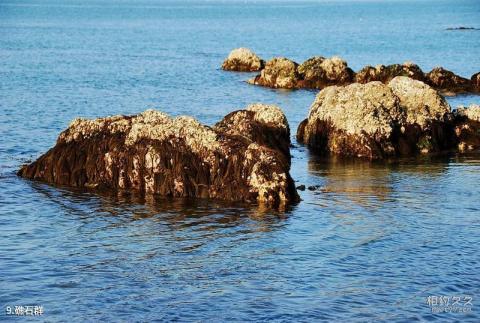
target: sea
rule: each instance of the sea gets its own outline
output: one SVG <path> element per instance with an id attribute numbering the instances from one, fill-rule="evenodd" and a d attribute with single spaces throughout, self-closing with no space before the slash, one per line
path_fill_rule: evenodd
<path id="1" fill-rule="evenodd" d="M 318 157 L 294 140 L 297 126 L 306 117 L 317 90 L 277 90 L 249 85 L 245 81 L 254 74 L 222 71 L 220 65 L 232 48 L 248 47 L 265 59 L 283 55 L 300 63 L 314 55 L 343 57 L 354 71 L 369 65 L 415 62 L 426 72 L 439 65 L 465 77 L 480 71 L 480 2 L 476 0 L 404 0 L 256 1 L 50 0 L 0 0 L 0 321 L 89 322 L 247 322 L 316 322 L 395 322 L 434 321 L 480 322 L 480 153 L 454 154 L 378 162 Z M 291 174 L 298 185 L 319 186 L 316 190 L 299 191 L 302 202 L 279 212 L 250 205 L 209 200 L 175 199 L 78 190 L 30 181 L 15 176 L 18 169 L 54 146 L 58 135 L 76 117 L 91 118 L 121 114 L 136 114 L 147 109 L 157 109 L 173 116 L 190 115 L 211 126 L 224 116 L 252 103 L 278 104 L 289 119 L 293 147 Z M 461 95 L 447 98 L 452 108 L 480 102 L 479 95 Z M 477 29 L 446 30 L 463 26 Z"/>

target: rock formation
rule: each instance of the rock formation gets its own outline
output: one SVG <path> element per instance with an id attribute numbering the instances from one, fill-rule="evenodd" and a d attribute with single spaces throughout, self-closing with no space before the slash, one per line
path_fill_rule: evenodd
<path id="1" fill-rule="evenodd" d="M 280 88 L 291 89 L 296 88 L 299 77 L 297 72 L 297 68 L 298 64 L 286 58 L 281 57 L 277 57 L 269 61 L 265 64 L 265 68 L 261 72 L 261 73 L 254 78 L 247 81 L 251 84 L 264 86 L 274 88 Z"/>
<path id="2" fill-rule="evenodd" d="M 371 82 L 365 85 L 356 83 L 344 87 L 336 86 L 328 87 L 320 91 L 310 109 L 308 118 L 301 123 L 297 132 L 297 139 L 305 144 L 315 151 L 322 154 L 329 153 L 347 156 L 354 156 L 372 158 L 395 155 L 395 151 L 391 139 L 395 130 L 395 122 L 403 116 L 396 97 L 388 87 L 379 82 Z"/>
<path id="3" fill-rule="evenodd" d="M 284 88 L 289 89 L 302 88 L 321 89 L 327 86 L 338 84 L 348 84 L 352 82 L 354 73 L 347 65 L 345 61 L 338 57 L 326 58 L 318 56 L 309 59 L 300 65 L 293 61 L 283 57 L 275 58 L 267 62 L 263 71 L 258 75 L 248 81 L 251 84 L 275 88 Z"/>
<path id="4" fill-rule="evenodd" d="M 297 139 L 321 154 L 334 154 L 346 156 L 353 156 L 377 159 L 441 151 L 455 147 L 456 141 L 454 133 L 454 125 L 452 120 L 448 103 L 434 89 L 420 81 L 414 80 L 408 77 L 398 76 L 387 84 L 376 81 L 363 84 L 355 83 L 344 87 L 336 86 L 328 87 L 320 91 L 310 109 L 308 118 L 301 123 L 297 131 Z"/>
<path id="5" fill-rule="evenodd" d="M 426 83 L 433 87 L 441 92 L 446 95 L 453 95 L 459 93 L 463 93 L 472 91 L 471 81 L 465 78 L 459 76 L 441 67 L 436 67 L 426 74 Z"/>
<path id="6" fill-rule="evenodd" d="M 354 72 L 350 69 L 345 61 L 339 57 L 325 58 L 320 56 L 316 56 L 309 59 L 300 65 L 299 65 L 297 70 L 300 77 L 300 81 L 297 87 L 308 88 L 312 88 L 321 89 L 328 86 L 335 85 L 343 85 L 351 83 L 353 78 Z"/>
<path id="7" fill-rule="evenodd" d="M 394 64 L 386 66 L 384 65 L 378 65 L 375 67 L 370 66 L 366 66 L 355 74 L 355 82 L 360 83 L 367 83 L 373 81 L 379 81 L 383 83 L 387 83 L 394 78 L 398 76 L 406 76 L 416 80 L 420 80 L 423 81 L 425 77 L 423 72 L 418 65 L 414 64 L 410 62 L 406 62 L 403 64 Z"/>
<path id="8" fill-rule="evenodd" d="M 225 60 L 222 65 L 222 69 L 232 71 L 248 72 L 257 71 L 261 70 L 264 67 L 265 63 L 262 59 L 249 49 L 245 48 L 239 48 L 231 51 L 227 58 Z"/>
<path id="9" fill-rule="evenodd" d="M 34 162 L 21 168 L 18 174 L 23 177 L 55 184 L 89 188 L 129 190 L 175 197 L 205 197 L 233 201 L 257 202 L 270 207 L 276 207 L 297 201 L 298 197 L 293 181 L 290 176 L 289 127 L 283 112 L 277 107 L 257 104 L 231 113 L 213 127 L 204 126 L 191 117 L 172 118 L 161 112 L 149 110 L 134 116 L 116 116 L 92 120 L 76 119 L 60 135 L 55 146 Z"/>
<path id="10" fill-rule="evenodd" d="M 428 84 L 445 95 L 452 95 L 469 92 L 480 93 L 480 73 L 475 74 L 469 79 L 464 78 L 440 67 L 435 68 L 428 73 L 424 73 L 419 66 L 411 62 L 406 62 L 402 64 L 378 65 L 374 67 L 367 65 L 356 73 L 352 70 L 344 60 L 336 56 L 329 58 L 318 56 L 313 57 L 299 65 L 288 58 L 280 57 L 275 58 L 265 63 L 249 50 L 241 48 L 232 51 L 223 64 L 222 69 L 240 71 L 260 71 L 259 75 L 247 81 L 251 84 L 274 88 L 297 89 L 303 88 L 312 89 L 322 89 L 328 86 L 337 85 L 347 85 L 353 83 L 366 83 L 374 81 L 379 81 L 386 84 L 396 77 L 403 76 L 424 82 Z"/>
<path id="11" fill-rule="evenodd" d="M 458 150 L 463 152 L 464 151 L 468 151 L 480 149 L 480 105 L 471 105 L 467 108 L 462 106 L 457 108 L 455 112 L 456 123 L 455 132 L 458 142 Z"/>

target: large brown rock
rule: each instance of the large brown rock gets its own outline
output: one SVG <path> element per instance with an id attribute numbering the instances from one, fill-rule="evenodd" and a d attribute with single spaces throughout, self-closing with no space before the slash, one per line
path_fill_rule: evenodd
<path id="1" fill-rule="evenodd" d="M 321 89 L 328 86 L 335 85 L 345 85 L 351 83 L 353 79 L 354 73 L 348 66 L 346 62 L 339 57 L 335 56 L 331 58 L 325 58 L 320 56 L 316 56 L 309 59 L 300 65 L 299 65 L 297 70 L 301 80 L 298 83 L 298 87 L 307 88 L 312 88 Z"/>
<path id="2" fill-rule="evenodd" d="M 205 197 L 233 201 L 257 202 L 264 205 L 275 207 L 298 201 L 298 197 L 293 181 L 290 176 L 289 129 L 285 116 L 278 107 L 264 105 L 253 105 L 244 110 L 232 112 L 214 127 L 204 126 L 191 117 L 172 118 L 161 112 L 149 110 L 134 116 L 116 116 L 92 120 L 76 119 L 60 135 L 55 146 L 34 162 L 21 168 L 18 174 L 23 177 L 50 183 L 79 187 L 132 190 L 144 193 L 176 197 Z"/>
<path id="3" fill-rule="evenodd" d="M 222 65 L 222 69 L 232 71 L 248 72 L 257 71 L 261 70 L 264 67 L 265 63 L 262 59 L 249 49 L 247 48 L 238 48 L 233 50 L 232 50 L 228 56 L 225 60 Z"/>
<path id="4" fill-rule="evenodd" d="M 387 84 L 376 81 L 365 84 L 355 83 L 344 87 L 334 86 L 326 88 L 319 93 L 311 107 L 308 118 L 301 123 L 297 131 L 297 139 L 305 144 L 315 151 L 321 154 L 333 154 L 378 159 L 423 153 L 441 151 L 455 146 L 455 140 L 453 132 L 453 125 L 449 119 L 450 107 L 437 91 L 422 82 L 406 77 L 397 77 Z"/>
<path id="5" fill-rule="evenodd" d="M 378 65 L 374 67 L 370 66 L 366 66 L 355 74 L 355 82 L 360 83 L 366 83 L 374 81 L 379 81 L 383 83 L 387 83 L 397 76 L 406 76 L 416 80 L 424 81 L 424 74 L 418 65 L 410 62 L 406 62 L 403 64 L 394 64 L 386 66 L 384 65 Z"/>
<path id="6" fill-rule="evenodd" d="M 387 86 L 379 82 L 371 82 L 365 85 L 355 83 L 344 87 L 336 86 L 328 87 L 320 91 L 310 109 L 308 118 L 301 123 L 297 132 L 297 139 L 319 153 L 324 154 L 331 153 L 346 156 L 366 157 L 374 159 L 396 154 L 391 140 L 397 121 L 404 116 L 398 104 L 398 100 Z"/>
<path id="7" fill-rule="evenodd" d="M 429 72 L 425 75 L 426 79 L 426 83 L 443 93 L 445 95 L 454 95 L 458 93 L 463 93 L 472 91 L 472 86 L 471 81 L 441 67 L 436 67 Z"/>
<path id="8" fill-rule="evenodd" d="M 293 61 L 283 57 L 277 57 L 267 62 L 264 68 L 259 75 L 249 80 L 248 83 L 258 85 L 274 88 L 279 88 L 292 89 L 297 87 L 299 76 L 297 72 L 297 68 L 298 64 Z"/>

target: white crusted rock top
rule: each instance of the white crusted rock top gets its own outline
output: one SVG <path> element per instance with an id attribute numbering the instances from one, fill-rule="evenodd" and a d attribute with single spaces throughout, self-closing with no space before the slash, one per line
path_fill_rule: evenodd
<path id="1" fill-rule="evenodd" d="M 255 112 L 254 120 L 264 123 L 268 125 L 285 129 L 288 129 L 288 122 L 285 115 L 281 109 L 277 106 L 273 105 L 267 105 L 258 103 L 247 106 L 246 110 Z"/>
<path id="2" fill-rule="evenodd" d="M 424 83 L 405 76 L 397 76 L 388 83 L 394 94 L 399 98 L 401 107 L 405 110 L 407 117 L 407 123 L 416 123 L 422 127 L 426 126 L 432 120 L 443 121 L 446 114 L 451 112 L 450 107 L 446 100 L 434 89 L 428 85 Z"/>
<path id="3" fill-rule="evenodd" d="M 468 107 L 461 106 L 457 107 L 456 114 L 466 117 L 471 120 L 475 121 L 480 122 L 480 105 L 473 104 Z"/>
<path id="4" fill-rule="evenodd" d="M 225 70 L 240 71 L 257 71 L 261 69 L 264 64 L 261 58 L 254 53 L 254 52 L 247 48 L 239 48 L 232 50 L 228 56 L 223 63 L 221 67 Z"/>
<path id="5" fill-rule="evenodd" d="M 125 144 L 130 145 L 134 144 L 142 139 L 165 140 L 172 137 L 175 138 L 183 138 L 191 149 L 195 152 L 205 151 L 205 149 L 212 150 L 218 147 L 217 138 L 217 134 L 211 128 L 201 124 L 198 121 L 191 117 L 185 116 L 180 116 L 178 117 L 165 119 L 162 123 L 136 122 L 133 123 L 130 131 L 127 136 Z"/>
<path id="6" fill-rule="evenodd" d="M 322 90 L 317 96 L 310 109 L 308 120 L 308 124 L 314 124 L 316 120 L 330 121 L 337 129 L 343 130 L 350 134 L 355 134 L 359 135 L 363 133 L 372 134 L 378 133 L 388 136 L 392 131 L 392 123 L 402 118 L 402 111 L 398 104 L 398 100 L 393 93 L 390 88 L 380 82 L 372 82 L 365 84 L 361 84 L 355 83 L 344 87 L 334 86 L 328 87 Z"/>
<path id="7" fill-rule="evenodd" d="M 125 145 L 132 145 L 143 139 L 164 140 L 170 138 L 183 138 L 188 146 L 195 152 L 218 149 L 217 134 L 210 127 L 202 125 L 196 120 L 190 117 L 184 116 L 173 118 L 164 113 L 154 110 L 147 110 L 137 115 L 130 117 L 121 115 L 91 120 L 78 118 L 71 122 L 69 128 L 59 136 L 59 140 L 68 143 L 72 141 L 80 141 L 94 136 L 100 133 L 104 134 L 113 134 L 120 133 L 125 134 Z"/>
<path id="8" fill-rule="evenodd" d="M 325 70 L 327 78 L 331 80 L 335 80 L 336 79 L 340 76 L 344 75 L 346 70 L 347 70 L 347 65 L 346 61 L 341 58 L 337 56 L 333 56 L 335 57 L 328 58 L 323 61 L 321 65 L 324 70 Z"/>
<path id="9" fill-rule="evenodd" d="M 74 141 L 78 141 L 92 137 L 106 130 L 110 133 L 125 133 L 130 127 L 131 121 L 127 117 L 120 115 L 116 116 L 113 116 L 91 120 L 91 119 L 77 118 L 70 122 L 68 129 L 60 134 L 57 141 L 68 143 Z"/>

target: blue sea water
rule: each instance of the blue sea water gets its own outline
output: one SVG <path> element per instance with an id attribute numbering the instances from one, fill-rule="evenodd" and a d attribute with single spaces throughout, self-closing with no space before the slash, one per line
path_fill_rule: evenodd
<path id="1" fill-rule="evenodd" d="M 280 55 L 301 61 L 315 55 L 341 55 L 355 71 L 367 64 L 376 65 L 414 61 L 426 71 L 439 65 L 467 77 L 480 70 L 480 30 L 446 31 L 448 27 L 466 26 L 480 28 L 480 4 L 477 0 L 395 1 L 121 1 L 1 0 L 0 11 L 0 321 L 21 320 L 5 314 L 6 306 L 43 305 L 42 322 L 131 321 L 338 321 L 343 322 L 480 321 L 480 154 L 402 160 L 394 163 L 374 163 L 318 159 L 297 143 L 292 150 L 292 175 L 301 185 L 320 185 L 320 191 L 300 191 L 302 202 L 284 212 L 267 211 L 244 205 L 204 200 L 178 200 L 76 191 L 23 180 L 14 174 L 22 164 L 34 159 L 54 145 L 57 136 L 73 118 L 137 113 L 151 107 L 174 115 L 189 114 L 210 125 L 228 113 L 254 102 L 277 104 L 286 112 L 293 135 L 299 122 L 305 118 L 316 93 L 312 91 L 282 91 L 250 86 L 244 82 L 250 74 L 225 72 L 218 67 L 232 48 L 248 46 L 266 59 Z M 433 313 L 426 301 L 428 296 L 472 296 L 473 308 L 468 313 Z M 453 107 L 461 104 L 480 103 L 480 96 L 465 95 L 447 99 Z"/>

